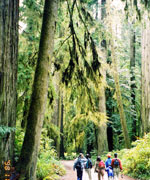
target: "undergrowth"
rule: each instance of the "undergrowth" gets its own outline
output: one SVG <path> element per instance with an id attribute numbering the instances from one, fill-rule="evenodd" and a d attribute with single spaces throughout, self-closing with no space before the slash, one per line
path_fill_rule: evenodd
<path id="1" fill-rule="evenodd" d="M 123 166 L 123 173 L 132 177 L 137 178 L 141 180 L 149 180 L 150 178 L 150 170 L 149 172 L 150 166 L 150 133 L 148 134 L 147 134 L 142 138 L 138 138 L 138 140 L 131 145 L 136 146 L 130 149 L 125 149 L 120 151 L 119 153 L 119 157 L 121 158 Z"/>

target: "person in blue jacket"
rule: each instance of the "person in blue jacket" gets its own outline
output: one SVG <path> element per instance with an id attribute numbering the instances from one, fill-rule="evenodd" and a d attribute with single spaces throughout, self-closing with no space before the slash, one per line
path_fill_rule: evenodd
<path id="1" fill-rule="evenodd" d="M 111 160 L 112 162 L 111 155 L 109 154 L 107 154 L 107 160 L 105 162 L 105 166 L 107 169 L 110 165 L 111 167 Z"/>
<path id="2" fill-rule="evenodd" d="M 108 175 L 108 180 L 114 179 L 112 178 L 114 177 L 113 168 L 111 166 L 111 160 L 112 162 L 111 155 L 109 154 L 107 154 L 107 158 L 108 157 L 106 161 L 105 162 L 105 168 Z"/>

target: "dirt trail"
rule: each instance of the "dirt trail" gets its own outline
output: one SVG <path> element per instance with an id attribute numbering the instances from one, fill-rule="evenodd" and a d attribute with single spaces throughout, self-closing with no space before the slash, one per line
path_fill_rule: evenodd
<path id="1" fill-rule="evenodd" d="M 62 161 L 62 163 L 65 167 L 66 171 L 66 175 L 60 178 L 62 179 L 59 180 L 76 180 L 77 178 L 76 173 L 77 172 L 73 171 L 73 165 L 74 161 L 68 160 L 66 161 Z M 98 174 L 94 173 L 94 169 L 92 169 L 92 176 L 93 180 L 97 180 L 97 175 Z M 119 179 L 120 180 L 137 180 L 126 176 L 122 176 L 124 177 Z M 84 172 L 83 179 L 84 180 L 88 180 L 86 175 Z M 105 176 L 105 180 L 109 179 L 107 177 L 107 173 Z"/>

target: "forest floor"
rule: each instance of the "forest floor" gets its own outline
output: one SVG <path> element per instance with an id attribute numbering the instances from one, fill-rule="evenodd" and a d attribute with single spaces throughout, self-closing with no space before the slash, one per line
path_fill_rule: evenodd
<path id="1" fill-rule="evenodd" d="M 77 179 L 76 172 L 77 171 L 73 171 L 73 165 L 74 161 L 70 160 L 65 160 L 67 161 L 62 161 L 62 163 L 64 166 L 66 170 L 66 175 L 60 178 L 62 179 L 59 180 L 75 180 Z M 97 173 L 94 173 L 94 168 L 92 168 L 92 180 L 97 180 Z M 124 175 L 123 174 L 123 178 L 118 179 L 121 180 L 137 180 L 132 178 L 131 178 Z M 87 174 L 84 172 L 83 173 L 83 180 L 88 180 Z M 108 180 L 107 175 L 106 173 L 105 176 L 105 180 Z"/>

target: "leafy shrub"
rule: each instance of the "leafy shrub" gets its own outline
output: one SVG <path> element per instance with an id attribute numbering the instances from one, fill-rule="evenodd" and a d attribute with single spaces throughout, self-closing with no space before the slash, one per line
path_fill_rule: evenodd
<path id="1" fill-rule="evenodd" d="M 75 160 L 73 159 L 77 158 L 77 154 L 73 152 L 69 153 L 64 153 L 65 159 L 68 160 Z"/>
<path id="2" fill-rule="evenodd" d="M 52 149 L 45 152 L 42 152 L 39 158 L 38 157 L 37 170 L 37 177 L 39 180 L 43 179 L 44 180 L 55 180 L 59 178 L 59 176 L 61 176 L 65 174 L 65 170 L 61 163 L 57 160 L 54 158 L 56 157 L 51 155 L 55 152 L 54 149 Z"/>
<path id="3" fill-rule="evenodd" d="M 124 174 L 130 175 L 130 176 L 141 179 L 142 180 L 149 180 L 150 178 L 150 170 L 149 172 L 150 166 L 150 133 L 144 136 L 144 138 L 140 139 L 139 139 L 135 142 L 133 144 L 135 147 L 131 149 L 127 150 L 123 149 L 125 150 L 120 151 L 120 157 L 122 157 L 122 161 Z"/>
<path id="4" fill-rule="evenodd" d="M 47 130 L 44 128 L 43 127 L 41 137 L 40 148 L 37 165 L 37 176 L 38 180 L 55 180 L 59 179 L 59 177 L 65 174 L 65 170 L 63 166 L 57 159 L 58 158 L 57 155 L 56 150 L 51 146 L 52 141 L 47 135 Z M 24 137 L 24 132 L 21 128 L 17 128 L 16 130 L 15 139 L 15 160 L 17 161 L 19 157 L 21 150 Z"/>
<path id="5" fill-rule="evenodd" d="M 52 145 L 52 140 L 48 138 L 47 134 L 47 130 L 44 128 L 43 127 L 42 132 L 40 146 L 40 150 L 37 165 L 37 176 L 38 180 L 55 180 L 59 179 L 59 177 L 65 174 L 65 170 L 62 164 L 56 159 L 58 158 L 57 155 L 56 151 Z"/>

